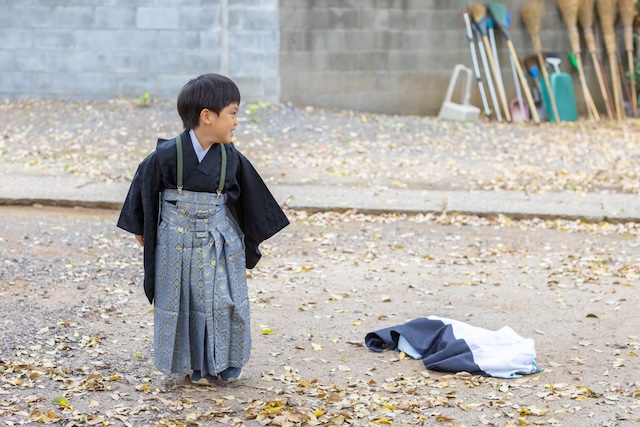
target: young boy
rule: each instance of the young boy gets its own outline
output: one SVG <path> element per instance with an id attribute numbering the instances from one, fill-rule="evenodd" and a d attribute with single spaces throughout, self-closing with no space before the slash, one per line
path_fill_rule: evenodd
<path id="1" fill-rule="evenodd" d="M 226 382 L 239 378 L 244 364 L 249 360 L 251 344 L 246 268 L 254 268 L 261 256 L 258 245 L 289 224 L 287 218 L 252 165 L 231 143 L 241 99 L 236 84 L 226 77 L 215 74 L 205 74 L 189 81 L 183 88 L 177 100 L 177 109 L 186 129 L 174 139 L 158 141 L 157 148 L 140 164 L 134 177 L 117 225 L 135 236 L 144 249 L 144 290 L 149 301 L 154 304 L 154 363 L 161 372 L 188 374 L 192 382 L 205 384 L 214 382 L 217 377 Z"/>

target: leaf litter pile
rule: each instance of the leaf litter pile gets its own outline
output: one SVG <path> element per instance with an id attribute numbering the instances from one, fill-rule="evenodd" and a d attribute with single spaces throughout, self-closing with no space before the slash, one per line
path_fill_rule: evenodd
<path id="1" fill-rule="evenodd" d="M 131 237 L 115 228 L 117 211 L 4 206 L 0 211 L 0 424 L 167 426 L 212 425 L 341 426 L 429 425 L 454 426 L 582 425 L 611 426 L 640 423 L 640 396 L 638 320 L 640 265 L 640 225 L 489 218 L 455 215 L 362 215 L 355 211 L 316 213 L 287 211 L 293 225 L 261 246 L 264 256 L 257 268 L 248 272 L 253 340 L 252 357 L 238 383 L 206 387 L 187 384 L 182 376 L 163 376 L 153 367 L 153 312 L 142 292 L 142 251 Z M 237 144 L 271 184 L 314 184 L 438 189 L 638 192 L 637 122 L 528 126 L 439 122 L 432 118 L 388 116 L 277 105 L 247 109 L 237 130 Z M 156 104 L 144 109 L 122 100 L 102 103 L 14 101 L 0 105 L 4 126 L 0 147 L 2 169 L 68 173 L 101 181 L 129 181 L 141 158 L 152 150 L 156 137 L 170 137 L 181 130 L 173 104 Z M 535 339 L 541 373 L 510 380 L 426 371 L 422 362 L 393 351 L 373 353 L 362 344 L 366 333 L 428 315 L 447 317 L 492 330 L 510 325 L 519 335 Z"/>

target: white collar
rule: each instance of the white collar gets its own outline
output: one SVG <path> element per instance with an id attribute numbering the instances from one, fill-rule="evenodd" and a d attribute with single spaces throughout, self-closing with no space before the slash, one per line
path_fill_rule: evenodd
<path id="1" fill-rule="evenodd" d="M 211 147 L 209 147 L 205 150 L 206 149 L 203 149 L 196 136 L 194 131 L 190 130 L 189 132 L 192 142 L 194 150 L 198 158 L 199 162 L 201 162 Z"/>

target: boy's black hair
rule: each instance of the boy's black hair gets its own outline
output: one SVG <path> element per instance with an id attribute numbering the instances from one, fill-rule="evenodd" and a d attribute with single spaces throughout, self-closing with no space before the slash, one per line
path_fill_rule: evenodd
<path id="1" fill-rule="evenodd" d="M 240 93 L 236 84 L 231 79 L 218 74 L 210 73 L 201 75 L 189 81 L 182 89 L 177 100 L 177 110 L 183 122 L 185 129 L 194 129 L 198 126 L 200 113 L 205 108 L 219 115 L 224 108 L 234 103 L 240 104 Z"/>

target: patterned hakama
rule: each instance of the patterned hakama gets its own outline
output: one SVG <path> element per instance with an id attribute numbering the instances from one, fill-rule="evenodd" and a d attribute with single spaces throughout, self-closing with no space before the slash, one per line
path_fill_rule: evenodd
<path id="1" fill-rule="evenodd" d="M 156 248 L 156 274 L 154 312 L 154 359 L 156 367 L 165 374 L 174 373 L 188 374 L 196 370 L 213 376 L 230 367 L 242 367 L 249 359 L 251 344 L 245 258 L 244 237 L 235 220 L 226 207 L 224 194 L 218 198 L 216 194 L 185 191 L 181 194 L 176 190 L 164 190 L 161 199 L 162 203 Z"/>

